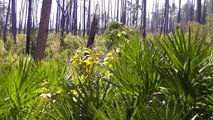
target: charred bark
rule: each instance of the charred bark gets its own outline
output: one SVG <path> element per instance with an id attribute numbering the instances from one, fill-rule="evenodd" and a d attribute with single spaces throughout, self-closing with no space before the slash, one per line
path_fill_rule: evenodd
<path id="1" fill-rule="evenodd" d="M 16 0 L 12 0 L 12 32 L 14 44 L 16 44 L 16 37 L 17 33 L 16 20 L 17 22 L 16 17 Z"/>
<path id="2" fill-rule="evenodd" d="M 30 52 L 30 48 L 31 36 L 31 32 L 32 20 L 31 16 L 32 12 L 32 0 L 28 0 L 29 3 L 28 8 L 29 6 L 28 11 L 28 15 L 27 30 L 26 45 L 26 54 L 28 54 L 29 56 Z"/>
<path id="3" fill-rule="evenodd" d="M 86 47 L 89 48 L 93 47 L 94 43 L 95 35 L 98 29 L 98 24 L 99 20 L 97 15 L 94 15 L 93 21 L 92 22 L 90 31 L 89 36 Z"/>
<path id="4" fill-rule="evenodd" d="M 197 0 L 197 22 L 201 23 L 201 0 Z"/>
<path id="5" fill-rule="evenodd" d="M 143 18 L 144 16 L 143 21 L 143 37 L 145 40 L 146 36 L 146 0 L 143 0 L 143 7 L 144 5 L 143 10 L 144 14 Z"/>

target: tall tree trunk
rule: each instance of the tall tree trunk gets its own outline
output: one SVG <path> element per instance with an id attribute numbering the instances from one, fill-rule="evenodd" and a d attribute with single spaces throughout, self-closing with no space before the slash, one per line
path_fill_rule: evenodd
<path id="1" fill-rule="evenodd" d="M 197 22 L 201 23 L 201 0 L 197 0 Z"/>
<path id="2" fill-rule="evenodd" d="M 4 46 L 7 40 L 7 33 L 8 21 L 10 13 L 10 10 L 11 0 L 9 0 L 7 12 L 5 24 L 4 29 L 3 36 Z"/>
<path id="3" fill-rule="evenodd" d="M 132 18 L 134 17 L 132 17 L 133 5 L 132 0 L 130 2 L 130 8 L 131 6 L 130 11 L 130 26 L 131 26 L 133 22 Z"/>
<path id="4" fill-rule="evenodd" d="M 169 0 L 165 0 L 165 6 L 164 13 L 164 17 L 163 24 L 162 24 L 160 33 L 161 35 L 163 31 L 165 33 L 163 34 L 168 33 L 168 18 L 169 4 Z"/>
<path id="5" fill-rule="evenodd" d="M 180 23 L 181 21 L 181 0 L 179 0 L 179 4 L 178 17 L 177 23 Z"/>
<path id="6" fill-rule="evenodd" d="M 117 14 L 116 21 L 119 22 L 119 10 L 120 8 L 119 5 L 120 7 L 119 3 L 120 5 L 119 1 L 121 0 L 117 0 Z"/>
<path id="7" fill-rule="evenodd" d="M 190 16 L 189 14 L 190 18 L 190 21 L 194 21 L 195 17 L 194 13 L 195 15 L 194 5 L 195 7 L 194 2 L 195 4 L 194 0 L 192 0 L 191 6 L 190 9 Z M 187 21 L 188 23 L 188 20 Z"/>
<path id="8" fill-rule="evenodd" d="M 79 9 L 80 7 L 79 16 L 80 14 L 79 22 L 77 19 L 77 24 L 79 24 L 78 29 L 77 27 L 77 31 L 78 35 L 81 35 L 81 26 L 82 18 L 82 14 L 81 3 L 78 4 L 80 4 Z"/>
<path id="9" fill-rule="evenodd" d="M 17 22 L 16 17 L 16 0 L 12 0 L 12 32 L 14 44 L 16 44 L 16 37 L 17 31 L 16 20 Z"/>
<path id="10" fill-rule="evenodd" d="M 69 32 L 70 19 L 71 19 L 68 13 L 66 16 L 66 26 L 65 24 L 66 30 L 66 34 L 70 33 Z"/>
<path id="11" fill-rule="evenodd" d="M 72 0 L 71 3 L 69 7 L 69 8 L 68 12 L 69 11 L 68 13 L 70 17 L 69 27 L 71 32 L 73 33 L 73 14 L 72 16 L 73 12 L 72 11 L 73 7 Z"/>
<path id="12" fill-rule="evenodd" d="M 139 7 L 139 0 L 136 0 L 136 17 L 135 15 L 136 22 L 135 20 L 136 27 L 138 24 L 138 19 L 139 9 L 138 11 Z"/>
<path id="13" fill-rule="evenodd" d="M 122 3 L 122 15 L 121 22 L 124 24 L 122 25 L 126 25 L 126 0 L 123 0 Z"/>
<path id="14" fill-rule="evenodd" d="M 83 36 L 85 36 L 86 23 L 86 0 L 84 0 L 84 13 L 83 13 L 84 15 L 83 20 L 84 18 L 83 23 Z"/>
<path id="15" fill-rule="evenodd" d="M 60 15 L 60 5 L 58 3 L 57 5 L 56 18 L 56 24 L 55 22 L 56 31 L 54 32 L 58 33 L 59 31 L 59 25 L 60 27 L 59 23 L 60 19 L 59 21 Z"/>
<path id="16" fill-rule="evenodd" d="M 91 27 L 89 36 L 86 47 L 89 48 L 93 47 L 95 36 L 96 33 L 98 28 L 98 24 L 99 20 L 98 22 L 98 16 L 95 14 L 93 19 Z"/>
<path id="17" fill-rule="evenodd" d="M 211 1 L 211 12 L 213 16 L 213 1 Z"/>
<path id="18" fill-rule="evenodd" d="M 207 12 L 207 0 L 205 0 L 204 3 L 203 11 L 201 23 L 204 25 L 206 24 L 206 20 Z"/>
<path id="19" fill-rule="evenodd" d="M 39 32 L 38 34 L 36 46 L 35 51 L 33 57 L 36 60 L 40 60 L 44 58 L 45 57 L 45 53 L 46 43 L 48 35 L 48 30 L 50 15 L 51 10 L 52 0 L 43 0 L 41 15 L 39 28 Z"/>
<path id="20" fill-rule="evenodd" d="M 88 15 L 87 19 L 88 17 L 87 24 L 87 35 L 89 35 L 90 27 L 90 18 L 91 12 L 90 14 L 91 8 L 91 0 L 89 0 L 88 3 Z"/>
<path id="21" fill-rule="evenodd" d="M 62 3 L 62 8 L 61 6 L 62 10 L 61 23 L 61 31 L 60 42 L 60 46 L 64 46 L 65 42 L 64 44 L 64 35 L 65 21 L 65 17 L 66 19 L 65 12 L 65 0 L 63 0 Z"/>
<path id="22" fill-rule="evenodd" d="M 78 10 L 77 7 L 78 2 L 77 1 L 79 0 L 74 0 L 74 4 L 73 17 L 73 21 L 74 19 L 73 24 L 73 28 L 74 32 L 73 30 L 75 36 L 76 35 L 77 35 L 78 28 L 77 27 L 78 23 L 77 22 L 77 17 L 78 19 L 77 14 L 78 12 L 76 11 Z"/>
<path id="23" fill-rule="evenodd" d="M 18 33 L 21 33 L 22 31 L 23 18 L 25 9 L 26 1 L 24 1 L 22 0 L 21 5 L 21 9 L 19 11 L 19 26 Z"/>
<path id="24" fill-rule="evenodd" d="M 28 0 L 29 3 L 28 8 L 29 6 L 28 11 L 28 15 L 27 30 L 26 45 L 26 54 L 28 54 L 29 56 L 30 52 L 30 48 L 31 34 L 32 19 L 31 17 L 32 11 L 32 0 Z"/>
<path id="25" fill-rule="evenodd" d="M 146 36 L 146 0 L 143 0 L 144 3 L 143 4 L 144 8 L 143 6 L 144 11 L 143 9 L 144 13 L 143 24 L 143 37 L 145 40 Z"/>

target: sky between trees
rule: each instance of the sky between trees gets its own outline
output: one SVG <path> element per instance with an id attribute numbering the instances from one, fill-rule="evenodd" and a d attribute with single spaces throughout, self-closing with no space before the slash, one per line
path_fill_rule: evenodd
<path id="1" fill-rule="evenodd" d="M 58 0 L 53 0 L 52 3 L 52 7 L 51 14 L 52 18 L 56 13 L 57 8 L 57 4 L 56 1 Z M 156 1 L 154 0 L 147 0 L 147 12 L 150 13 L 152 11 L 153 1 Z M 94 13 L 95 9 L 95 5 L 101 2 L 103 0 L 92 0 L 91 10 L 94 11 L 91 13 Z M 108 9 L 107 5 L 110 4 L 112 4 L 112 8 L 115 8 L 115 3 L 114 5 L 115 0 L 106 0 L 106 4 L 105 9 L 106 10 Z M 17 17 L 19 16 L 19 12 L 18 11 L 20 10 L 22 2 L 21 4 L 21 0 L 17 0 Z M 79 0 L 78 6 L 79 12 L 81 7 L 82 9 L 83 7 L 83 0 Z M 39 6 L 41 6 L 38 9 L 39 13 L 40 13 L 42 2 L 42 0 L 38 0 L 40 4 Z M 177 7 L 179 4 L 178 2 L 179 0 L 170 0 L 171 4 L 174 1 L 175 1 Z M 159 3 L 163 5 L 164 5 L 165 0 L 159 0 Z M 186 0 L 182 0 L 182 5 L 186 3 L 188 1 Z M 0 0 L 0 1 L 4 1 L 7 2 L 10 0 Z M 135 0 L 132 1 L 135 3 Z M 40 18 L 39 15 L 38 18 Z M 81 3 L 79 2 L 82 1 Z M 205 0 L 201 0 L 203 1 Z M 139 4 L 141 4 L 140 2 Z M 79 15 L 78 17 L 80 17 Z"/>

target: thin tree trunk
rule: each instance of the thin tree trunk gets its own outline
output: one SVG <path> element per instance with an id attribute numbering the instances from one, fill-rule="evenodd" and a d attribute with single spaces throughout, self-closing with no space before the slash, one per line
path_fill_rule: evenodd
<path id="1" fill-rule="evenodd" d="M 136 13 L 135 20 L 136 18 L 135 24 L 137 27 L 138 23 L 138 19 L 139 9 L 138 11 L 139 7 L 139 0 L 136 0 Z"/>
<path id="2" fill-rule="evenodd" d="M 48 30 L 50 15 L 51 10 L 52 0 L 43 0 L 41 15 L 40 23 L 39 27 L 39 31 L 38 35 L 37 40 L 35 51 L 33 57 L 36 61 L 39 60 L 43 59 L 45 57 L 45 53 L 46 43 L 48 35 Z"/>
<path id="3" fill-rule="evenodd" d="M 16 0 L 12 0 L 12 32 L 14 44 L 16 44 L 16 36 L 17 32 L 16 19 Z"/>
<path id="4" fill-rule="evenodd" d="M 197 0 L 197 22 L 201 23 L 201 0 Z"/>
<path id="5" fill-rule="evenodd" d="M 194 8 L 195 4 L 194 6 L 194 0 L 192 0 L 190 11 L 190 16 L 189 14 L 190 18 L 189 20 L 191 21 L 194 21 L 195 18 L 194 13 Z M 187 21 L 188 23 L 188 20 Z"/>
<path id="6" fill-rule="evenodd" d="M 65 12 L 65 0 L 63 0 L 62 3 L 62 10 L 61 23 L 61 33 L 60 42 L 60 46 L 64 46 L 65 42 L 64 44 L 64 35 L 65 21 L 65 17 L 66 19 Z"/>
<path id="7" fill-rule="evenodd" d="M 88 14 L 87 27 L 87 35 L 89 35 L 90 25 L 90 18 L 91 4 L 91 0 L 87 1 L 89 2 L 88 5 Z"/>
<path id="8" fill-rule="evenodd" d="M 3 36 L 4 46 L 7 40 L 7 33 L 8 21 L 10 13 L 10 8 L 11 0 L 9 0 L 7 12 L 5 25 L 4 28 Z"/>
<path id="9" fill-rule="evenodd" d="M 180 23 L 181 21 L 181 0 L 179 0 L 179 4 L 178 17 L 177 23 Z"/>
<path id="10" fill-rule="evenodd" d="M 60 21 L 60 6 L 58 2 L 57 6 L 56 19 L 56 24 L 55 22 L 56 29 L 56 33 L 58 33 L 59 32 L 60 24 L 59 25 Z"/>
<path id="11" fill-rule="evenodd" d="M 207 12 L 207 0 L 205 0 L 204 3 L 203 11 L 201 23 L 204 25 L 206 24 L 206 20 Z"/>
<path id="12" fill-rule="evenodd" d="M 121 22 L 124 24 L 122 25 L 126 25 L 126 0 L 123 0 L 122 3 L 122 17 Z"/>
<path id="13" fill-rule="evenodd" d="M 74 4 L 73 17 L 73 21 L 74 19 L 73 24 L 73 28 L 74 32 L 73 30 L 75 36 L 76 34 L 77 36 L 77 28 L 78 30 L 77 26 L 78 22 L 77 24 L 77 12 L 78 14 L 77 9 L 77 3 L 78 5 L 77 1 L 79 0 L 74 0 Z"/>
<path id="14" fill-rule="evenodd" d="M 131 26 L 133 22 L 132 18 L 134 17 L 132 17 L 133 5 L 132 0 L 130 2 L 130 8 L 131 6 L 130 10 L 130 14 L 129 12 L 130 16 L 129 20 L 130 18 L 129 22 L 130 20 L 129 25 Z"/>
<path id="15" fill-rule="evenodd" d="M 161 29 L 160 33 L 161 35 L 163 31 L 165 33 L 163 34 L 168 33 L 168 13 L 169 9 L 168 11 L 169 7 L 169 0 L 165 0 L 165 4 L 164 8 L 165 6 L 164 13 L 164 18 L 162 26 L 161 24 Z"/>
<path id="16" fill-rule="evenodd" d="M 119 22 L 119 10 L 120 8 L 119 5 L 120 7 L 119 3 L 120 5 L 119 1 L 121 0 L 117 0 L 117 14 L 116 21 Z"/>
<path id="17" fill-rule="evenodd" d="M 143 37 L 145 41 L 146 35 L 146 0 L 143 0 L 144 4 L 143 2 L 144 8 L 143 6 L 144 10 L 143 9 L 144 12 L 143 25 Z"/>
<path id="18" fill-rule="evenodd" d="M 84 18 L 83 22 L 83 26 L 84 24 L 83 29 L 83 36 L 85 36 L 86 23 L 86 0 L 84 0 L 84 5 L 83 3 L 84 7 L 84 17 L 83 20 Z"/>
<path id="19" fill-rule="evenodd" d="M 24 12 L 25 8 L 26 0 L 24 1 L 22 0 L 21 5 L 21 9 L 19 11 L 19 26 L 18 33 L 20 34 L 22 32 L 22 28 L 23 20 Z"/>
<path id="20" fill-rule="evenodd" d="M 32 12 L 32 0 L 28 0 L 29 2 L 28 8 L 29 6 L 28 11 L 28 15 L 27 30 L 26 45 L 26 54 L 28 54 L 29 56 L 30 52 L 30 48 L 31 36 L 31 32 L 32 20 L 31 16 Z"/>

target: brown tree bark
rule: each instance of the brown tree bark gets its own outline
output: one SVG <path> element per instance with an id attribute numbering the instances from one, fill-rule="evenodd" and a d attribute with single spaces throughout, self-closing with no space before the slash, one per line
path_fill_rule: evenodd
<path id="1" fill-rule="evenodd" d="M 38 61 L 39 60 L 43 59 L 45 57 L 45 53 L 46 43 L 48 35 L 48 30 L 50 15 L 51 10 L 52 0 L 43 0 L 41 15 L 39 27 L 39 31 L 38 35 L 37 40 L 35 51 L 33 56 L 34 60 Z"/>

